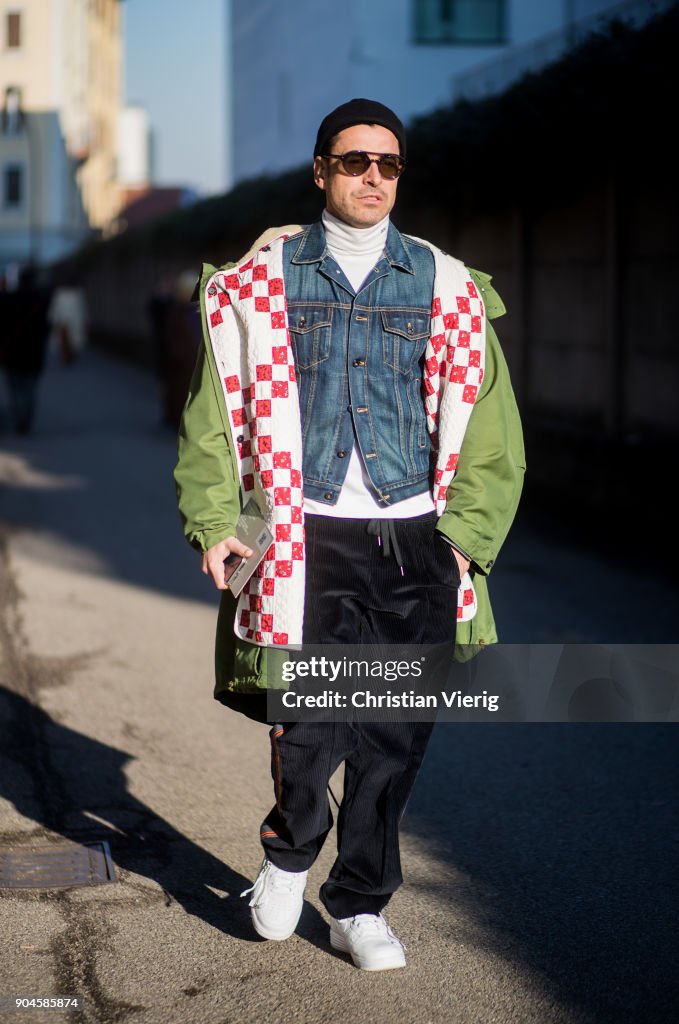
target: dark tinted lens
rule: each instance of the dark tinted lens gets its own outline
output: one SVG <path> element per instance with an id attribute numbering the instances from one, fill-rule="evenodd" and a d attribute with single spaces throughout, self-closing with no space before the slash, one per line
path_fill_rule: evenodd
<path id="1" fill-rule="evenodd" d="M 351 152 L 344 155 L 342 162 L 344 167 L 348 174 L 356 176 L 365 172 L 370 165 L 369 157 L 364 153 L 358 152 Z"/>
<path id="2" fill-rule="evenodd" d="M 385 178 L 390 179 L 396 178 L 400 173 L 402 166 L 400 158 L 394 155 L 385 155 L 379 161 L 379 167 L 381 175 Z"/>

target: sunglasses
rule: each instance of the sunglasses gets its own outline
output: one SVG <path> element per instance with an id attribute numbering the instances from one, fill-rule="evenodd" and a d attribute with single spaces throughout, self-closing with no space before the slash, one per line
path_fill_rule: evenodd
<path id="1" fill-rule="evenodd" d="M 334 158 L 339 159 L 345 172 L 351 176 L 357 176 L 366 173 L 372 163 L 376 164 L 382 177 L 389 180 L 398 178 L 405 168 L 405 161 L 397 154 L 380 154 L 373 158 L 365 151 L 351 151 L 344 154 L 322 154 L 323 158 Z"/>

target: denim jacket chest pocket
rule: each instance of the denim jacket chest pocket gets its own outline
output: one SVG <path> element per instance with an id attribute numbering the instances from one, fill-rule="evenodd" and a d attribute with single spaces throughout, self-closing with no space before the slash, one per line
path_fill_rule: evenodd
<path id="1" fill-rule="evenodd" d="M 333 310 L 330 305 L 290 302 L 288 308 L 288 321 L 294 357 L 296 366 L 301 369 L 308 369 L 321 363 L 329 357 L 331 349 L 332 316 Z"/>
<path id="2" fill-rule="evenodd" d="M 430 332 L 431 313 L 427 309 L 402 309 L 381 310 L 383 359 L 386 364 L 401 374 L 412 374 L 424 352 Z"/>

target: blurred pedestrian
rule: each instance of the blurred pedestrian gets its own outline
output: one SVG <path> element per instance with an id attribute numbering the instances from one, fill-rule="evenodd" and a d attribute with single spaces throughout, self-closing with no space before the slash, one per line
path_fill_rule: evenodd
<path id="1" fill-rule="evenodd" d="M 48 318 L 52 332 L 52 347 L 56 350 L 63 365 L 70 366 L 77 360 L 84 350 L 87 340 L 87 318 L 85 293 L 72 271 L 66 271 L 63 282 L 56 287 L 49 307 Z"/>
<path id="2" fill-rule="evenodd" d="M 161 379 L 163 388 L 163 421 L 176 428 L 179 424 L 199 348 L 202 344 L 202 332 L 199 311 L 193 297 L 197 281 L 195 269 L 181 273 L 175 284 L 172 297 L 165 307 L 162 326 L 163 334 L 164 371 Z"/>
<path id="3" fill-rule="evenodd" d="M 17 290 L 0 292 L 0 345 L 2 366 L 7 385 L 11 424 L 17 433 L 28 434 L 34 425 L 38 380 L 43 371 L 49 331 L 48 314 L 51 292 L 48 287 L 39 283 L 38 273 L 32 264 L 21 269 Z"/>
<path id="4" fill-rule="evenodd" d="M 151 333 L 153 344 L 154 366 L 157 377 L 163 382 L 167 374 L 167 354 L 166 350 L 167 338 L 167 318 L 168 312 L 174 301 L 173 291 L 174 281 L 168 276 L 162 276 L 157 280 L 147 304 L 147 312 L 151 327 Z"/>

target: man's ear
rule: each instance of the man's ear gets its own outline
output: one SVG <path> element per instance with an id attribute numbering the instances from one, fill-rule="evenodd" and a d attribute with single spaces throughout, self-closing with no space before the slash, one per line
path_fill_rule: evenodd
<path id="1" fill-rule="evenodd" d="M 315 184 L 322 190 L 325 190 L 326 186 L 325 182 L 326 164 L 320 156 L 314 158 L 313 171 Z"/>

